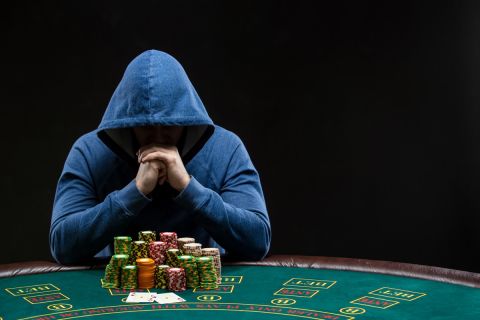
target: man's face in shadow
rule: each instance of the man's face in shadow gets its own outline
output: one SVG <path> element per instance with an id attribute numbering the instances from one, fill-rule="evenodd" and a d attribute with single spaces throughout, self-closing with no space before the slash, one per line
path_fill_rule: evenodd
<path id="1" fill-rule="evenodd" d="M 180 126 L 144 126 L 140 127 L 134 127 L 133 130 L 134 133 L 141 148 L 142 147 L 151 144 L 159 144 L 172 146 L 176 146 L 180 140 L 184 129 L 184 127 Z"/>

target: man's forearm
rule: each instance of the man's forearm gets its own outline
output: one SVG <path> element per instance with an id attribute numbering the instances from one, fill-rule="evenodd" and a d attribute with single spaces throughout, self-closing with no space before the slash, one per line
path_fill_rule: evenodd
<path id="1" fill-rule="evenodd" d="M 263 203 L 259 196 L 250 198 L 251 207 L 257 207 L 257 210 L 241 208 L 232 204 L 225 202 L 223 198 L 217 193 L 210 189 L 204 187 L 196 180 L 193 177 L 190 183 L 185 190 L 181 192 L 175 201 L 188 209 L 191 213 L 191 217 L 205 228 L 214 239 L 218 243 L 230 253 L 242 259 L 257 260 L 262 259 L 267 253 L 269 249 L 271 237 L 270 225 L 266 210 L 261 210 Z"/>
<path id="2" fill-rule="evenodd" d="M 81 263 L 92 259 L 94 255 L 110 243 L 115 236 L 122 232 L 146 204 L 151 201 L 138 194 L 134 181 L 119 191 L 114 191 L 105 198 L 104 201 L 93 206 L 80 211 L 72 212 L 70 206 L 64 204 L 70 201 L 61 197 L 55 202 L 52 224 L 50 232 L 50 245 L 52 254 L 57 261 L 63 264 L 72 264 Z"/>

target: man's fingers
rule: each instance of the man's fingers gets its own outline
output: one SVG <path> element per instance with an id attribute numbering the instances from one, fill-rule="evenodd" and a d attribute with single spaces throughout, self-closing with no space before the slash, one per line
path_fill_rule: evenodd
<path id="1" fill-rule="evenodd" d="M 156 150 L 154 149 L 161 148 L 166 148 L 167 146 L 155 143 L 152 143 L 141 147 L 138 152 L 140 154 L 144 152 L 149 150 L 151 152 Z"/>
<path id="2" fill-rule="evenodd" d="M 166 166 L 164 162 L 157 160 L 152 160 L 150 161 L 145 161 L 140 163 L 147 164 L 148 164 L 152 166 L 155 169 L 160 171 L 161 170 L 166 170 Z"/>
<path id="3" fill-rule="evenodd" d="M 139 153 L 138 156 L 138 160 L 139 162 L 143 162 L 146 161 L 145 158 L 148 155 L 153 154 L 151 153 L 161 152 L 163 151 L 164 153 L 164 150 L 158 149 L 154 150 L 147 150 Z"/>
<path id="4" fill-rule="evenodd" d="M 157 144 L 149 144 L 149 145 L 141 147 L 136 154 L 139 162 L 143 161 L 143 159 L 146 155 L 154 152 L 161 151 L 168 153 L 176 150 L 176 146 L 172 146 Z"/>
<path id="5" fill-rule="evenodd" d="M 164 151 L 156 151 L 145 155 L 141 157 L 140 161 L 143 162 L 158 160 L 167 163 L 167 164 L 171 162 L 172 156 L 168 153 Z"/>
<path id="6" fill-rule="evenodd" d="M 148 153 L 163 149 L 166 150 L 171 150 L 172 148 L 176 148 L 174 146 L 170 146 L 166 145 L 158 144 L 153 143 L 142 147 L 138 150 L 137 154 Z"/>

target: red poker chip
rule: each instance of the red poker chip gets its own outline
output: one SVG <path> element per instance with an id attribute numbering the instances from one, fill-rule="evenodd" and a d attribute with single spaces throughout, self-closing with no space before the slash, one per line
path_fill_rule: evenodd
<path id="1" fill-rule="evenodd" d="M 165 248 L 167 247 L 167 243 L 166 243 L 162 241 L 154 241 L 149 244 L 149 253 L 151 258 L 154 259 L 155 265 L 160 265 L 164 263 L 165 261 L 166 255 Z"/>
<path id="2" fill-rule="evenodd" d="M 167 243 L 168 247 L 168 249 L 176 249 L 178 248 L 177 239 L 177 234 L 174 232 L 161 232 L 160 235 L 160 241 L 165 242 Z"/>
<path id="3" fill-rule="evenodd" d="M 167 276 L 167 285 L 169 290 L 174 291 L 185 291 L 187 288 L 186 283 L 186 279 L 185 270 L 182 268 L 169 268 L 166 270 Z"/>

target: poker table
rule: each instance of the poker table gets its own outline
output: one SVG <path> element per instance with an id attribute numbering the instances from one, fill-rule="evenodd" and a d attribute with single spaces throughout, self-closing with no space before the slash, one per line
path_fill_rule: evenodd
<path id="1" fill-rule="evenodd" d="M 332 320 L 363 319 L 443 319 L 480 319 L 480 274 L 435 267 L 392 262 L 342 258 L 273 255 L 260 262 L 247 262 L 225 263 L 222 268 L 222 285 L 216 290 L 189 289 L 177 294 L 187 301 L 173 304 L 145 303 L 125 303 L 129 291 L 114 289 L 103 289 L 99 283 L 104 271 L 101 267 L 89 266 L 67 267 L 50 262 L 31 262 L 0 265 L 0 320 L 15 319 L 134 319 L 326 319 Z M 166 291 L 159 289 L 149 291 L 161 293 Z"/>

